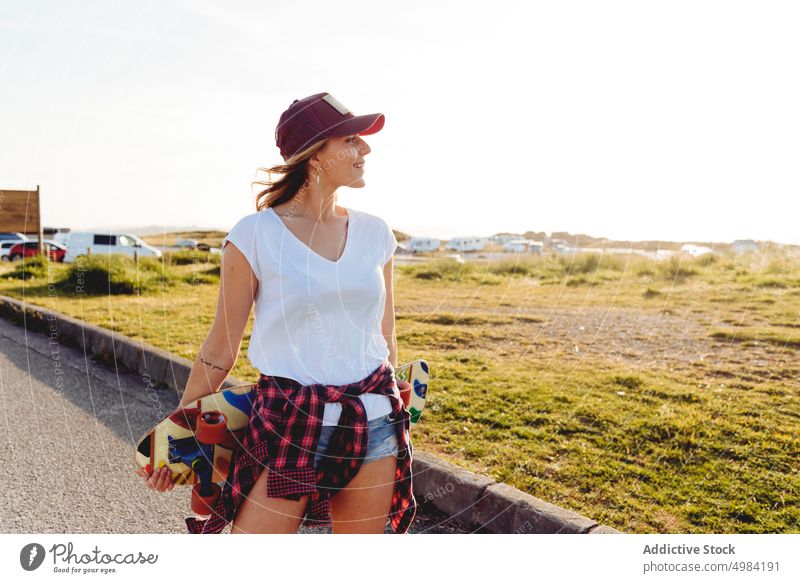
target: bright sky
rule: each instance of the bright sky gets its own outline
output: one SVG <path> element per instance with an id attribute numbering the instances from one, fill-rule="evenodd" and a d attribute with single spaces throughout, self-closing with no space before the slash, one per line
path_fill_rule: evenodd
<path id="1" fill-rule="evenodd" d="M 395 228 L 422 236 L 488 235 L 500 231 L 570 231 L 614 238 L 729 241 L 741 237 L 800 243 L 800 171 L 800 10 L 796 2 L 679 1 L 499 2 L 262 2 L 159 1 L 116 2 L 0 1 L 0 189 L 42 188 L 45 225 L 79 228 L 115 225 L 199 225 L 227 229 L 253 209 L 255 168 L 282 162 L 273 139 L 279 115 L 295 99 L 326 90 L 357 114 L 384 112 L 385 129 L 366 138 L 371 147 L 363 189 L 340 188 L 340 204 L 381 215 Z"/>

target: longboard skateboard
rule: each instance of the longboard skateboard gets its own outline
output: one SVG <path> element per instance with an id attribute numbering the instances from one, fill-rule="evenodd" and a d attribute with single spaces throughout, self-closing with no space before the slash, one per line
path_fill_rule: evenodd
<path id="1" fill-rule="evenodd" d="M 169 466 L 173 481 L 177 485 L 193 483 L 191 510 L 200 515 L 209 515 L 221 491 L 221 486 L 217 483 L 226 481 L 233 451 L 242 442 L 249 420 L 255 395 L 256 384 L 249 384 L 225 389 L 204 396 L 165 417 L 142 436 L 135 446 L 134 462 L 149 474 L 158 467 Z M 429 379 L 429 369 L 426 360 L 416 360 L 395 369 L 395 378 L 412 384 L 411 390 L 400 394 L 410 415 L 410 428 L 418 422 L 425 404 Z"/>

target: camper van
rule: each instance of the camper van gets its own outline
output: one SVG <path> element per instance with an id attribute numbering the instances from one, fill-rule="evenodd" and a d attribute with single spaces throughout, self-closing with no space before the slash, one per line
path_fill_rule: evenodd
<path id="1" fill-rule="evenodd" d="M 409 241 L 407 247 L 408 251 L 412 253 L 438 251 L 440 246 L 440 239 L 428 238 L 412 237 Z"/>
<path id="2" fill-rule="evenodd" d="M 481 237 L 461 237 L 449 240 L 445 248 L 449 250 L 452 250 L 460 252 L 469 251 L 480 251 L 484 249 L 486 245 L 486 239 Z"/>
<path id="3" fill-rule="evenodd" d="M 529 253 L 541 253 L 543 249 L 543 243 L 536 241 L 524 239 L 515 239 L 504 243 L 502 248 L 504 252 Z"/>
<path id="4" fill-rule="evenodd" d="M 139 257 L 162 257 L 161 251 L 149 245 L 136 236 L 125 234 L 78 232 L 70 232 L 65 242 L 67 250 L 64 260 L 65 263 L 75 262 L 76 257 L 83 255 L 111 254 L 113 253 L 131 256 L 138 252 Z"/>

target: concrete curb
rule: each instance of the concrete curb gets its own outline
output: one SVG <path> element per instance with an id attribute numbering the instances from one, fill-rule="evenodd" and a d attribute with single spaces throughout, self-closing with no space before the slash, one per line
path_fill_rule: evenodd
<path id="1" fill-rule="evenodd" d="M 459 467 L 428 453 L 415 450 L 413 465 L 414 494 L 420 506 L 429 504 L 447 515 L 454 524 L 476 532 L 514 534 L 550 534 L 561 533 L 622 534 L 618 530 L 599 524 L 595 521 L 546 502 L 510 486 Z M 186 383 L 193 363 L 189 360 L 117 333 L 53 311 L 0 295 L 0 316 L 33 331 L 47 335 L 52 342 L 80 347 L 87 353 L 108 363 L 148 377 L 156 386 L 163 386 L 181 393 Z M 246 382 L 229 376 L 223 386 L 236 386 Z"/>

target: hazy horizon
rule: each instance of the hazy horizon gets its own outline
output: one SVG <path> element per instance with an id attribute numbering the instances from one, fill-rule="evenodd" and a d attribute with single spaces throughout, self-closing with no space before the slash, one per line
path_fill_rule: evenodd
<path id="1" fill-rule="evenodd" d="M 210 226 L 194 225 L 97 225 L 92 227 L 88 227 L 72 230 L 79 231 L 112 232 L 134 234 L 145 237 L 150 237 L 162 234 L 166 234 L 190 232 L 228 232 L 226 228 Z M 629 241 L 633 243 L 659 241 L 667 243 L 694 243 L 731 244 L 736 240 L 724 241 L 718 241 L 707 239 L 676 240 L 672 239 L 648 239 L 632 240 L 609 237 L 602 234 L 594 233 L 571 232 L 559 229 L 527 229 L 531 232 L 543 232 L 549 235 L 568 232 L 572 236 L 578 235 L 613 241 Z M 436 234 L 442 231 L 428 233 L 400 228 L 390 223 L 393 229 L 413 237 L 430 237 L 445 240 L 461 236 L 467 237 L 471 236 L 488 237 L 505 232 L 522 235 L 526 232 L 497 231 L 484 233 L 470 233 L 465 234 L 451 227 L 443 227 L 444 230 L 451 229 L 457 234 L 447 236 Z M 786 243 L 778 241 L 762 239 L 755 240 L 764 243 L 774 243 L 782 245 L 799 245 L 795 243 Z M 53 227 L 51 224 L 46 227 Z"/>
<path id="2" fill-rule="evenodd" d="M 225 231 L 253 209 L 255 169 L 282 162 L 273 138 L 279 114 L 295 99 L 326 90 L 357 114 L 383 112 L 387 121 L 382 131 L 369 137 L 364 189 L 339 189 L 339 204 L 383 216 L 393 228 L 419 236 L 450 237 L 526 231 L 566 231 L 619 240 L 716 241 L 751 239 L 800 244 L 794 209 L 799 191 L 800 80 L 795 74 L 800 58 L 799 7 L 789 2 L 752 5 L 696 1 L 658 5 L 635 2 L 494 3 L 489 10 L 479 4 L 409 2 L 398 8 L 364 2 L 265 4 L 249 1 L 223 5 L 203 0 L 112 4 L 80 0 L 67 4 L 52 1 L 0 4 L 0 69 L 6 90 L 0 93 L 0 123 L 7 147 L 0 159 L 0 189 L 42 189 L 44 224 L 79 229 L 101 225 L 211 225 Z"/>

